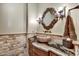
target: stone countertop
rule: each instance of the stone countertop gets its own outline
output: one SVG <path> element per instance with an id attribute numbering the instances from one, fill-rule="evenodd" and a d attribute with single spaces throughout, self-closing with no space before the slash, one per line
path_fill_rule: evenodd
<path id="1" fill-rule="evenodd" d="M 34 46 L 45 51 L 51 51 L 61 56 L 67 56 L 69 55 L 65 53 L 55 48 L 54 48 L 42 43 L 41 44 L 37 42 L 34 42 L 32 43 L 33 45 Z"/>

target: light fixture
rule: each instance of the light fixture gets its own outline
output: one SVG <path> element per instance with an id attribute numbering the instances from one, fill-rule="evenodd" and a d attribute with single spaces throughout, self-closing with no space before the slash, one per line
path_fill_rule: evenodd
<path id="1" fill-rule="evenodd" d="M 59 18 L 63 20 L 63 19 L 66 15 L 66 7 L 65 6 L 63 7 L 59 7 L 57 12 L 59 16 Z"/>
<path id="2" fill-rule="evenodd" d="M 33 24 L 37 24 L 37 20 L 33 19 L 32 19 L 29 21 Z"/>
<path id="3" fill-rule="evenodd" d="M 39 24 L 43 22 L 43 21 L 40 17 L 37 21 Z"/>

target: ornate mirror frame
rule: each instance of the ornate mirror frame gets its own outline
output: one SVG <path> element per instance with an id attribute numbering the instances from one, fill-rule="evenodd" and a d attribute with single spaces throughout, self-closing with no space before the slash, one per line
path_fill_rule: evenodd
<path id="1" fill-rule="evenodd" d="M 42 19 L 41 23 L 44 29 L 49 30 L 53 28 L 54 26 L 58 21 L 58 15 L 56 14 L 56 10 L 53 8 L 47 8 L 44 12 L 42 18 L 40 19 Z M 54 15 L 54 19 L 50 22 L 50 24 L 46 26 L 46 24 L 44 22 L 44 18 L 45 16 L 49 11 L 51 15 Z"/>

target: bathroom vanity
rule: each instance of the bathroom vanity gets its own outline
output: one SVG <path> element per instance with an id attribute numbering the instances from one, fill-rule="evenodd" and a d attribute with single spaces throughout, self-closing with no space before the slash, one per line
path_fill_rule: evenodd
<path id="1" fill-rule="evenodd" d="M 64 48 L 65 51 L 58 49 L 52 46 L 52 47 L 44 43 L 34 42 L 30 40 L 32 38 L 27 39 L 29 40 L 29 55 L 32 56 L 71 56 L 75 55 L 74 51 L 71 49 L 69 49 L 65 47 Z M 67 52 L 68 52 L 68 53 L 67 54 Z M 69 52 L 70 52 L 70 53 L 69 54 Z"/>
<path id="2" fill-rule="evenodd" d="M 34 42 L 32 43 L 30 39 L 29 42 L 29 55 L 32 56 L 53 56 L 54 54 L 54 56 L 58 54 L 52 52 L 51 50 L 50 52 L 48 48 L 46 49 L 47 48 L 42 48 L 43 46 L 40 48 L 41 44 L 40 44 L 36 42 Z M 43 44 L 44 46 L 45 47 L 46 46 L 47 47 L 49 46 L 47 46 Z"/>

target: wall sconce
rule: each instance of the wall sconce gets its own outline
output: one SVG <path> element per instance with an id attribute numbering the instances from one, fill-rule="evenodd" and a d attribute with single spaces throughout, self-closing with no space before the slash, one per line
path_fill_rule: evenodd
<path id="1" fill-rule="evenodd" d="M 31 23 L 35 25 L 38 23 L 37 20 L 32 18 L 32 20 L 30 20 Z"/>
<path id="2" fill-rule="evenodd" d="M 63 19 L 66 15 L 66 7 L 61 7 L 58 9 L 58 13 L 59 19 L 62 19 L 63 21 Z"/>
<path id="3" fill-rule="evenodd" d="M 37 21 L 40 25 L 43 21 L 40 17 Z"/>

